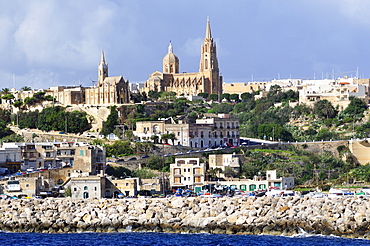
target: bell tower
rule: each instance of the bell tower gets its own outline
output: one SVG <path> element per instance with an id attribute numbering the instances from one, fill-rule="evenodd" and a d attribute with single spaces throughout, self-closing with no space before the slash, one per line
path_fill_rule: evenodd
<path id="1" fill-rule="evenodd" d="M 200 67 L 199 72 L 203 74 L 207 79 L 206 84 L 207 82 L 206 90 L 207 93 L 211 94 L 215 93 L 219 95 L 219 100 L 221 100 L 222 88 L 222 76 L 220 76 L 219 71 L 217 55 L 216 49 L 216 45 L 213 40 L 211 33 L 210 21 L 207 18 L 206 32 L 201 51 Z"/>
<path id="2" fill-rule="evenodd" d="M 101 85 L 106 77 L 108 77 L 108 64 L 105 62 L 104 51 L 102 51 L 101 58 L 101 60 L 98 66 L 98 85 Z"/>

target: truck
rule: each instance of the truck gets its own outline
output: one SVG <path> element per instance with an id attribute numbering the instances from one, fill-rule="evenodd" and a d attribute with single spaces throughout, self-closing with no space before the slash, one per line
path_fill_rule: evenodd
<path id="1" fill-rule="evenodd" d="M 0 175 L 3 174 L 9 174 L 10 173 L 8 169 L 9 168 L 6 168 L 0 167 Z"/>

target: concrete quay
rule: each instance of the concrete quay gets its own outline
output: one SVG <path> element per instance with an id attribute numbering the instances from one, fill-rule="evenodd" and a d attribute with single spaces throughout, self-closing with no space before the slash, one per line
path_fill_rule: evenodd
<path id="1" fill-rule="evenodd" d="M 274 198 L 270 197 L 226 198 L 175 197 L 168 198 L 108 199 L 73 199 L 69 198 L 61 199 L 54 198 L 40 199 L 0 200 L 0 230 L 12 232 L 72 233 L 77 232 L 107 232 L 146 231 L 180 233 L 185 232 L 190 233 L 253 234 L 290 235 L 306 233 L 341 236 L 345 237 L 370 239 L 370 199 L 363 197 L 315 198 L 301 197 L 292 197 Z"/>

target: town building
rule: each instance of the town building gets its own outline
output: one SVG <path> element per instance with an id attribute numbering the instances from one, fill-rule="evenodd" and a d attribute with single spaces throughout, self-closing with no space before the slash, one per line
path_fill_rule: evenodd
<path id="1" fill-rule="evenodd" d="M 205 174 L 206 170 L 205 163 L 201 163 L 199 158 L 176 158 L 174 164 L 170 164 L 170 187 L 173 189 L 183 188 L 184 189 L 193 189 L 197 186 L 203 186 L 205 183 Z"/>
<path id="2" fill-rule="evenodd" d="M 239 174 L 240 172 L 241 165 L 245 157 L 241 154 L 237 154 L 234 153 L 230 154 L 210 154 L 209 157 L 209 170 L 213 170 L 218 178 L 226 178 L 225 174 L 225 170 L 227 170 L 227 168 L 230 168 L 232 172 L 236 173 L 234 174 Z"/>
<path id="3" fill-rule="evenodd" d="M 59 196 L 59 189 L 58 189 L 54 179 L 47 179 L 40 175 L 36 176 L 30 177 L 25 176 L 13 177 L 9 179 L 4 180 L 0 180 L 0 186 L 3 191 L 2 193 L 6 194 L 7 196 L 20 198 L 23 197 L 29 197 L 31 198 L 37 196 L 43 197 L 50 196 L 55 196 L 55 197 Z"/>
<path id="4" fill-rule="evenodd" d="M 360 84 L 356 83 L 358 79 L 352 78 L 337 78 L 339 79 L 309 80 L 303 80 L 302 86 L 298 87 L 299 95 L 299 103 L 304 103 L 311 106 L 318 101 L 323 100 L 327 100 L 331 102 L 334 107 L 338 107 L 341 112 L 343 110 L 349 105 L 351 96 L 366 100 L 368 96 L 368 89 L 366 84 Z"/>
<path id="5" fill-rule="evenodd" d="M 0 149 L 0 167 L 5 168 L 7 168 L 10 173 L 13 173 L 18 171 L 21 170 L 22 158 L 21 150 L 20 149 L 16 144 L 12 143 L 3 143 L 1 148 Z"/>
<path id="6" fill-rule="evenodd" d="M 217 94 L 220 101 L 221 98 L 222 90 L 222 77 L 219 70 L 216 48 L 216 45 L 213 40 L 211 33 L 210 21 L 207 19 L 206 29 L 206 33 L 201 50 L 201 55 L 199 72 L 188 73 L 184 72 L 179 73 L 179 59 L 173 52 L 173 47 L 171 41 L 168 48 L 168 53 L 164 56 L 162 66 L 163 64 L 163 72 L 157 71 L 151 74 L 149 78 L 145 83 L 141 91 L 147 93 L 150 91 L 160 91 L 175 92 L 178 96 L 182 95 L 186 96 L 191 95 L 197 95 L 200 93 Z"/>
<path id="7" fill-rule="evenodd" d="M 173 144 L 198 148 L 208 148 L 214 146 L 223 146 L 227 145 L 232 146 L 238 146 L 240 137 L 239 132 L 239 124 L 238 119 L 232 118 L 227 114 L 205 114 L 204 118 L 200 119 L 197 119 L 195 123 L 186 123 L 182 120 L 180 120 L 176 123 L 173 119 L 169 118 L 156 121 L 150 121 L 136 122 L 136 131 L 134 131 L 134 135 L 142 141 L 153 141 L 153 136 L 157 136 L 160 141 L 162 134 L 175 133 L 176 138 Z"/>
<path id="8" fill-rule="evenodd" d="M 266 177 L 256 176 L 252 179 L 246 179 L 230 178 L 224 181 L 208 181 L 207 184 L 212 184 L 225 187 L 229 187 L 231 189 L 245 191 L 249 191 L 266 190 L 270 188 L 290 189 L 294 187 L 294 177 L 277 177 L 276 170 L 267 170 L 266 173 Z"/>

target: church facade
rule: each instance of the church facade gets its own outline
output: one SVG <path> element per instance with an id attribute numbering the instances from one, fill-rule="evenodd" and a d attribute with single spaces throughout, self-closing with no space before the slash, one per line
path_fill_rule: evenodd
<path id="1" fill-rule="evenodd" d="M 201 54 L 199 72 L 189 73 L 179 73 L 179 59 L 173 52 L 172 44 L 170 43 L 168 48 L 168 52 L 163 59 L 163 72 L 157 71 L 151 74 L 149 78 L 145 83 L 143 87 L 140 92 L 159 91 L 175 92 L 178 96 L 183 95 L 188 96 L 193 95 L 197 95 L 200 93 L 217 94 L 220 101 L 222 90 L 222 76 L 220 75 L 216 49 L 216 45 L 213 40 L 211 33 L 210 21 L 207 19 L 206 30 L 206 34 L 201 49 Z"/>

